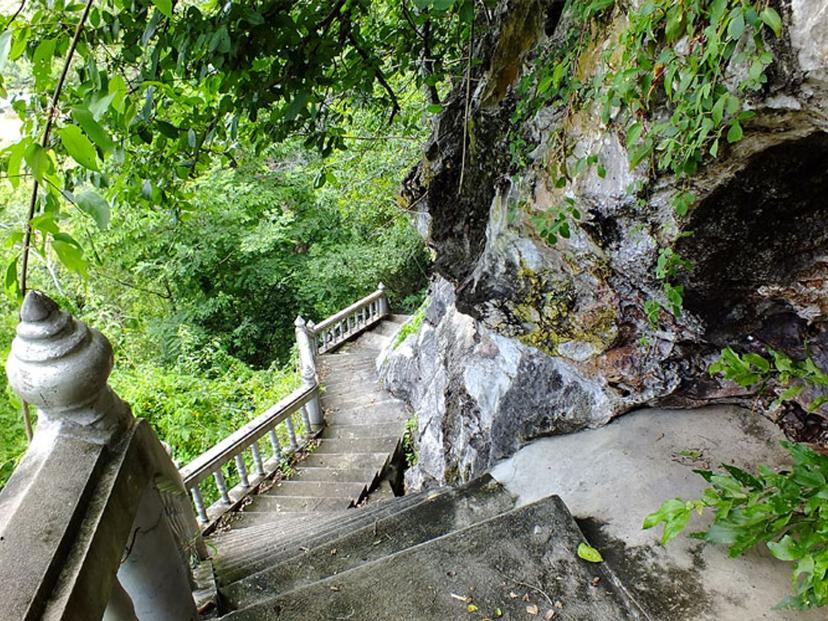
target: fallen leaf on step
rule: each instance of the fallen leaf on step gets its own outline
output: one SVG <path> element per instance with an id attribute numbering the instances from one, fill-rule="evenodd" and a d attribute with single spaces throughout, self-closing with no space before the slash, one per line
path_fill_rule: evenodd
<path id="1" fill-rule="evenodd" d="M 563 604 L 560 600 L 556 600 L 554 603 L 555 608 L 561 609 L 563 608 Z"/>
<path id="2" fill-rule="evenodd" d="M 337 554 L 337 550 L 338 549 L 334 548 L 330 550 L 330 554 L 331 556 L 335 556 Z"/>
<path id="3" fill-rule="evenodd" d="M 521 599 L 523 600 L 521 601 L 528 602 L 529 600 L 529 594 L 527 593 L 525 593 Z"/>
<path id="4" fill-rule="evenodd" d="M 596 586 L 600 583 L 601 579 L 600 577 L 595 577 L 591 582 L 592 586 Z"/>
<path id="5" fill-rule="evenodd" d="M 339 586 L 333 585 L 331 587 L 330 585 L 330 590 L 335 592 L 339 592 L 341 590 Z"/>
<path id="6" fill-rule="evenodd" d="M 515 599 L 519 597 L 517 593 L 513 592 L 510 592 L 509 595 L 512 599 Z"/>
<path id="7" fill-rule="evenodd" d="M 474 613 L 478 611 L 478 607 L 475 604 L 471 603 L 467 605 L 467 611 L 470 613 Z"/>
<path id="8" fill-rule="evenodd" d="M 496 607 L 493 614 L 494 618 L 499 618 L 503 616 L 503 614 L 501 608 L 498 607 L 497 609 Z"/>
<path id="9" fill-rule="evenodd" d="M 548 609 L 544 615 L 544 620 L 546 621 L 550 621 L 556 614 L 555 610 L 551 609 Z"/>
<path id="10" fill-rule="evenodd" d="M 459 595 L 454 593 L 450 593 L 451 597 L 460 601 L 464 603 L 469 603 L 472 601 L 470 597 Z"/>
<path id="11" fill-rule="evenodd" d="M 604 559 L 598 550 L 588 544 L 581 542 L 577 549 L 577 554 L 580 558 L 589 562 L 596 563 L 603 562 Z"/>
<path id="12" fill-rule="evenodd" d="M 526 612 L 530 615 L 536 616 L 539 612 L 539 610 L 538 606 L 534 604 L 531 604 L 526 606 Z"/>

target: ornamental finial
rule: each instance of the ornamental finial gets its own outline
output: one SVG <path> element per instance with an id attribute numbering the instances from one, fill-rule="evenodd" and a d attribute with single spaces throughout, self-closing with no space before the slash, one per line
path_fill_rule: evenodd
<path id="1" fill-rule="evenodd" d="M 113 366 L 113 352 L 110 344 L 100 332 L 87 326 L 60 309 L 52 299 L 39 291 L 30 291 L 26 296 L 20 312 L 20 319 L 7 363 L 7 374 L 12 387 L 25 401 L 38 407 L 42 416 L 49 422 L 64 421 L 103 430 L 126 426 L 131 418 L 128 407 L 108 388 L 107 381 Z"/>

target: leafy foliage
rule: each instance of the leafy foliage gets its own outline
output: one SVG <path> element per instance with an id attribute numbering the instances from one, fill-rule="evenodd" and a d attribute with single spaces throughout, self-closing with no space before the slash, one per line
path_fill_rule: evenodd
<path id="1" fill-rule="evenodd" d="M 794 360 L 782 352 L 768 349 L 769 357 L 753 352 L 739 354 L 728 346 L 722 351 L 720 356 L 709 368 L 710 375 L 720 375 L 725 379 L 746 388 L 752 389 L 758 386 L 762 389 L 775 390 L 778 394 L 775 405 L 796 399 L 808 388 L 823 393 L 828 386 L 828 375 L 816 365 L 812 358 L 808 357 L 801 361 Z M 807 406 L 808 412 L 815 412 L 828 401 L 828 396 L 821 394 L 811 401 Z"/>
<path id="2" fill-rule="evenodd" d="M 787 608 L 808 609 L 828 604 L 828 459 L 799 444 L 784 442 L 784 446 L 793 457 L 793 468 L 777 471 L 761 465 L 754 475 L 733 465 L 723 465 L 723 472 L 697 471 L 709 484 L 700 499 L 687 501 L 677 498 L 665 501 L 657 511 L 647 516 L 643 525 L 644 529 L 663 524 L 662 543 L 667 543 L 684 530 L 694 512 L 701 514 L 706 510 L 713 510 L 714 520 L 710 527 L 692 536 L 717 544 L 726 545 L 732 558 L 763 542 L 775 558 L 794 564 L 792 572 L 793 595 L 780 602 L 779 607 Z"/>

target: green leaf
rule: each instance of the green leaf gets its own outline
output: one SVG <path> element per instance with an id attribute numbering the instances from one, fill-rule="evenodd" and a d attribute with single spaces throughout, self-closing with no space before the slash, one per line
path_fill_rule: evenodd
<path id="1" fill-rule="evenodd" d="M 97 158 L 97 154 L 92 143 L 83 133 L 80 128 L 74 125 L 69 125 L 59 130 L 59 135 L 62 143 L 68 154 L 80 165 L 92 170 L 98 171 L 99 167 Z"/>
<path id="2" fill-rule="evenodd" d="M 21 293 L 20 284 L 17 276 L 18 270 L 18 262 L 21 255 L 17 254 L 9 261 L 5 272 L 4 287 L 7 294 L 13 301 L 18 301 L 21 297 Z"/>
<path id="3" fill-rule="evenodd" d="M 24 156 L 26 162 L 35 178 L 42 183 L 46 175 L 52 171 L 53 167 L 52 161 L 47 150 L 36 143 L 31 143 L 26 149 Z"/>
<path id="4" fill-rule="evenodd" d="M 734 120 L 731 124 L 727 133 L 727 141 L 732 144 L 742 139 L 743 135 L 743 131 L 739 122 Z"/>
<path id="5" fill-rule="evenodd" d="M 443 106 L 439 104 L 431 104 L 426 107 L 427 112 L 431 114 L 438 114 L 442 112 L 443 108 Z"/>
<path id="6" fill-rule="evenodd" d="M 580 558 L 589 562 L 596 563 L 603 562 L 604 559 L 598 550 L 586 543 L 583 542 L 578 545 L 577 553 Z"/>
<path id="7" fill-rule="evenodd" d="M 8 59 L 11 48 L 12 40 L 12 32 L 9 30 L 5 30 L 0 36 L 0 71 L 3 70 Z"/>
<path id="8" fill-rule="evenodd" d="M 32 61 L 32 69 L 35 80 L 35 86 L 38 90 L 44 88 L 51 75 L 51 66 L 56 44 L 55 39 L 45 39 L 40 42 L 35 50 Z"/>
<path id="9" fill-rule="evenodd" d="M 75 244 L 57 238 L 60 236 L 54 236 L 52 246 L 60 261 L 66 268 L 83 276 L 87 276 L 87 264 L 83 256 L 83 251 Z"/>
<path id="10" fill-rule="evenodd" d="M 79 208 L 94 219 L 99 229 L 104 230 L 108 228 L 110 221 L 110 206 L 100 195 L 93 191 L 85 191 L 75 197 L 75 201 Z"/>
<path id="11" fill-rule="evenodd" d="M 28 147 L 32 143 L 28 137 L 10 147 L 7 163 L 7 175 L 12 187 L 17 188 L 20 182 L 20 167 Z"/>
<path id="12" fill-rule="evenodd" d="M 795 540 L 790 535 L 786 535 L 778 542 L 771 541 L 767 543 L 767 546 L 773 556 L 778 559 L 784 561 L 793 561 L 802 557 L 802 550 L 800 550 Z"/>
<path id="13" fill-rule="evenodd" d="M 126 83 L 123 77 L 119 75 L 114 75 L 109 81 L 108 90 L 108 94 L 112 96 L 111 103 L 112 108 L 119 113 L 123 113 L 125 108 L 125 100 L 128 92 Z"/>
<path id="14" fill-rule="evenodd" d="M 728 25 L 727 32 L 728 30 L 728 36 L 733 40 L 738 40 L 744 34 L 745 26 L 744 16 L 740 8 L 732 10 L 731 19 Z"/>
<path id="15" fill-rule="evenodd" d="M 115 144 L 106 131 L 95 119 L 93 114 L 87 108 L 77 107 L 72 110 L 72 117 L 75 121 L 92 140 L 96 144 L 101 148 L 103 152 L 108 153 L 115 149 Z"/>
<path id="16" fill-rule="evenodd" d="M 168 17 L 172 17 L 172 0 L 152 0 L 153 3 L 159 11 Z"/>
<path id="17" fill-rule="evenodd" d="M 759 15 L 760 20 L 772 30 L 777 37 L 781 36 L 782 30 L 782 20 L 778 12 L 771 7 L 766 7 Z"/>

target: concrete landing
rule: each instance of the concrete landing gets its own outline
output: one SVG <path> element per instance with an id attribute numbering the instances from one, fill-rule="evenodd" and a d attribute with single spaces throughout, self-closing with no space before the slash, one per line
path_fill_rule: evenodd
<path id="1" fill-rule="evenodd" d="M 674 497 L 697 498 L 706 484 L 692 469 L 714 469 L 722 462 L 749 469 L 761 462 L 773 466 L 785 463 L 787 454 L 777 443 L 783 438 L 777 428 L 759 415 L 736 407 L 712 407 L 696 410 L 643 410 L 626 415 L 603 428 L 535 441 L 495 468 L 491 474 L 525 504 L 553 493 L 560 495 L 593 545 L 599 549 L 627 589 L 653 621 L 825 621 L 828 615 L 824 609 L 807 613 L 772 611 L 772 607 L 789 594 L 791 565 L 772 558 L 766 549 L 758 549 L 738 559 L 728 559 L 725 548 L 681 536 L 664 547 L 659 544 L 661 527 L 646 531 L 640 529 L 645 516 L 658 508 L 665 499 Z M 686 532 L 702 529 L 707 523 L 695 518 Z"/>

